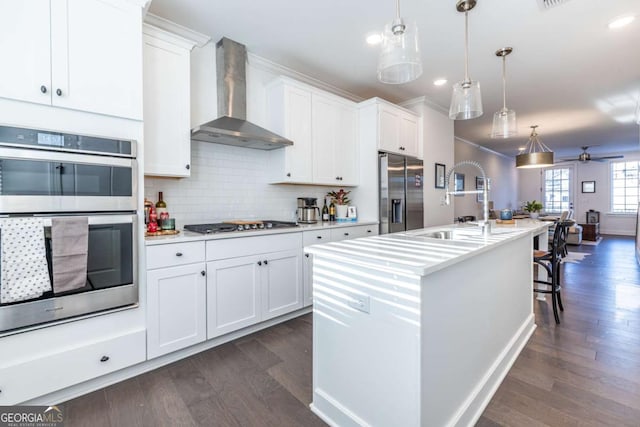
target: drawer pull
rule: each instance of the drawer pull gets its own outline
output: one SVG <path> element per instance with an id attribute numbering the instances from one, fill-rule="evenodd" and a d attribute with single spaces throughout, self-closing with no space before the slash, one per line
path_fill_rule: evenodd
<path id="1" fill-rule="evenodd" d="M 305 257 L 309 258 L 310 254 L 306 253 L 308 254 L 305 254 Z"/>
<path id="2" fill-rule="evenodd" d="M 268 260 L 265 260 L 264 263 L 266 265 L 268 265 Z"/>
<path id="3" fill-rule="evenodd" d="M 107 362 L 109 359 L 109 357 L 107 356 L 102 356 L 100 360 L 100 362 Z"/>
<path id="4" fill-rule="evenodd" d="M 178 253 L 177 251 L 176 256 L 179 257 L 183 256 L 183 253 L 179 252 Z"/>
<path id="5" fill-rule="evenodd" d="M 349 236 L 349 233 L 345 232 L 344 235 L 345 236 Z"/>
<path id="6" fill-rule="evenodd" d="M 322 239 L 322 236 L 317 236 L 317 239 Z"/>
<path id="7" fill-rule="evenodd" d="M 367 233 L 371 233 L 373 231 L 369 229 L 368 231 L 367 229 Z"/>
<path id="8" fill-rule="evenodd" d="M 201 275 L 204 276 L 206 275 L 206 273 L 203 269 L 203 271 L 201 271 Z"/>
<path id="9" fill-rule="evenodd" d="M 257 263 L 260 267 L 262 265 L 262 261 L 258 261 Z"/>

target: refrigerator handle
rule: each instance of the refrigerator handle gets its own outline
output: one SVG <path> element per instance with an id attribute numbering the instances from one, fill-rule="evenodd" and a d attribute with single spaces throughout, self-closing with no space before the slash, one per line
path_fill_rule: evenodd
<path id="1" fill-rule="evenodd" d="M 392 207 L 391 211 L 392 217 L 391 222 L 394 223 L 403 223 L 403 218 L 402 211 L 403 213 L 402 203 L 402 199 L 392 199 Z"/>

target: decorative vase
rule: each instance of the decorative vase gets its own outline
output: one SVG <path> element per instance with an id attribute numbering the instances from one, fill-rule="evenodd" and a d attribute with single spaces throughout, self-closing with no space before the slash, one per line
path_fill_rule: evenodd
<path id="1" fill-rule="evenodd" d="M 539 215 L 539 212 L 530 212 L 530 218 L 533 219 L 538 219 Z"/>
<path id="2" fill-rule="evenodd" d="M 337 205 L 336 208 L 336 217 L 344 219 L 347 218 L 348 205 Z"/>

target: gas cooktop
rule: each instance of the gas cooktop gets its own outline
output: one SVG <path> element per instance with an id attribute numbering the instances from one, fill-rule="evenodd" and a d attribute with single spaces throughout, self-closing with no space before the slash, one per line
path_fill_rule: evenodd
<path id="1" fill-rule="evenodd" d="M 297 227 L 299 225 L 295 222 L 291 222 L 272 220 L 258 220 L 254 221 L 232 221 L 219 223 L 203 224 L 185 225 L 183 229 L 190 231 L 203 234 L 244 231 L 269 230 L 273 229 Z"/>

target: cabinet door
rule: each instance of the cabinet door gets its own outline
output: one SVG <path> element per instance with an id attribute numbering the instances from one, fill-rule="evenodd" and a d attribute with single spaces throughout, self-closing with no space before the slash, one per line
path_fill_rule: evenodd
<path id="1" fill-rule="evenodd" d="M 406 155 L 416 157 L 418 156 L 418 121 L 417 117 L 407 114 L 403 114 L 400 118 L 400 140 L 401 152 Z"/>
<path id="2" fill-rule="evenodd" d="M 51 100 L 50 12 L 50 5 L 49 0 L 32 0 L 28 1 L 0 1 L 0 50 L 3 64 L 0 68 L 0 97 L 8 98 L 37 103 L 50 104 Z"/>
<path id="3" fill-rule="evenodd" d="M 190 136 L 190 51 L 154 37 L 145 34 L 144 39 L 144 95 L 145 175 L 180 177 L 190 177 L 190 155 L 191 151 Z"/>
<path id="4" fill-rule="evenodd" d="M 262 298 L 262 321 L 291 312 L 302 307 L 302 298 L 301 249 L 271 253 L 264 255 L 262 268 L 263 268 L 261 288 Z"/>
<path id="5" fill-rule="evenodd" d="M 400 153 L 400 117 L 398 111 L 384 105 L 380 105 L 378 115 L 379 136 L 378 147 L 381 150 L 396 153 Z"/>
<path id="6" fill-rule="evenodd" d="M 338 156 L 338 136 L 341 130 L 338 128 L 340 121 L 340 106 L 330 99 L 314 94 L 312 98 L 312 130 L 313 164 L 313 182 L 317 184 L 340 185 L 340 180 L 336 168 L 336 159 Z"/>
<path id="7" fill-rule="evenodd" d="M 354 106 L 342 105 L 339 110 L 337 129 L 339 130 L 335 143 L 334 154 L 335 173 L 339 176 L 341 185 L 346 185 L 355 186 L 359 184 L 359 159 L 358 150 L 359 144 L 357 126 L 357 111 Z"/>
<path id="8" fill-rule="evenodd" d="M 147 271 L 147 330 L 148 358 L 154 358 L 204 341 L 206 337 L 206 290 L 205 267 L 203 263 Z"/>
<path id="9" fill-rule="evenodd" d="M 124 1 L 90 0 L 51 0 L 51 61 L 52 101 L 53 105 L 80 110 L 140 120 L 142 119 L 142 27 L 140 7 Z"/>
<path id="10" fill-rule="evenodd" d="M 260 321 L 260 275 L 262 271 L 264 256 L 255 256 L 241 257 L 209 262 L 207 264 L 207 334 L 209 339 L 252 325 Z"/>
<path id="11" fill-rule="evenodd" d="M 311 306 L 313 302 L 312 283 L 312 279 L 313 275 L 312 269 L 313 263 L 311 254 L 305 252 L 303 259 L 303 307 Z"/>

